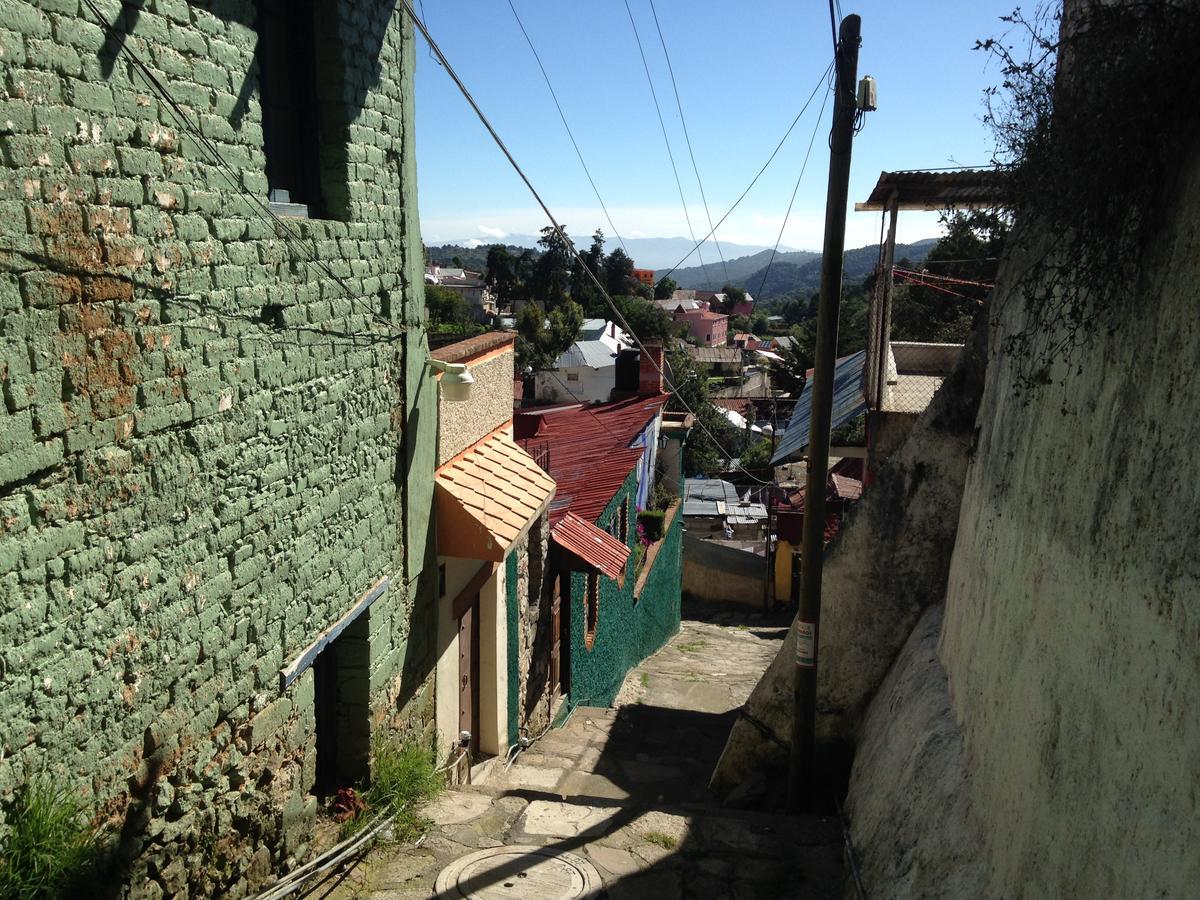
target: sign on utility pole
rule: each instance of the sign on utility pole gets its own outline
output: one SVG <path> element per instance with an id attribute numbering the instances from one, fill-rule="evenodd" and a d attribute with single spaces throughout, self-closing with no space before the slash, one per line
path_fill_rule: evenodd
<path id="1" fill-rule="evenodd" d="M 825 226 L 815 350 L 802 546 L 802 585 L 797 621 L 794 697 L 794 715 L 788 787 L 792 807 L 811 808 L 814 802 L 814 734 L 826 495 L 833 389 L 833 373 L 836 354 L 851 154 L 857 108 L 857 70 L 861 17 L 851 14 L 841 21 L 835 65 L 836 76 Z"/>

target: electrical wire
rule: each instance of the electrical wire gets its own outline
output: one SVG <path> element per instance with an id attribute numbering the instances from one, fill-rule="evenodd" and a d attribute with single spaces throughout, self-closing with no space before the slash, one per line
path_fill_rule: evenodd
<path id="1" fill-rule="evenodd" d="M 737 208 L 772 162 L 808 108 L 832 70 L 833 66 L 832 61 L 821 76 L 809 97 L 791 123 L 766 161 L 756 174 L 747 187 L 704 239 L 706 241 Z M 697 244 L 663 275 L 656 281 L 656 287 L 660 284 L 682 265 L 701 246 Z"/>
<path id="2" fill-rule="evenodd" d="M 527 175 L 513 156 L 456 71 L 446 58 L 440 47 L 416 15 L 411 0 L 399 0 L 402 6 L 438 58 L 444 68 L 501 151 L 514 169 L 551 223 L 555 232 L 597 289 L 613 313 L 616 320 L 649 360 L 687 412 L 695 416 L 696 424 L 731 463 L 736 458 L 723 448 L 700 418 L 678 394 L 663 368 L 649 354 L 644 344 L 638 337 L 595 274 L 586 264 L 582 256 Z M 748 477 L 762 484 L 769 484 L 746 470 L 739 465 L 739 469 Z"/>
<path id="3" fill-rule="evenodd" d="M 711 232 L 715 232 L 710 211 L 689 133 L 673 68 L 663 32 L 656 11 L 654 0 L 649 0 L 650 6 L 666 62 L 690 158 L 699 189 L 708 224 Z M 714 233 L 714 242 L 721 262 L 726 285 L 730 283 L 727 265 L 719 242 L 716 238 Z"/>
<path id="4" fill-rule="evenodd" d="M 522 21 L 512 0 L 508 0 L 508 4 L 519 27 L 535 59 L 558 112 L 560 118 L 586 176 L 599 203 L 606 219 L 624 252 L 629 255 L 628 249 L 614 223 L 607 207 L 584 159 L 582 152 L 570 127 L 546 69 Z"/>
<path id="5" fill-rule="evenodd" d="M 824 95 L 821 108 L 817 115 L 814 126 L 801 168 L 799 173 L 780 229 L 769 260 L 759 284 L 758 294 L 762 295 L 763 289 L 773 264 L 796 198 L 800 184 L 803 178 L 828 100 L 830 93 L 826 91 Z"/>
<path id="6" fill-rule="evenodd" d="M 897 273 L 905 283 L 916 286 L 921 286 L 952 296 L 971 301 L 979 305 L 983 305 L 984 301 L 981 299 L 957 292 L 933 283 L 909 276 L 901 272 Z"/>
<path id="7" fill-rule="evenodd" d="M 117 43 L 152 89 L 162 99 L 179 122 L 210 155 L 214 163 L 239 193 L 248 198 L 265 213 L 274 226 L 275 232 L 309 257 L 303 261 L 314 266 L 339 286 L 352 303 L 361 303 L 356 294 L 332 268 L 307 247 L 298 234 L 272 209 L 267 201 L 245 188 L 239 175 L 224 158 L 220 151 L 193 121 L 158 77 L 122 37 L 92 0 L 84 0 L 84 5 L 88 7 L 104 32 Z M 367 314 L 384 326 L 397 332 L 404 332 L 403 328 L 386 319 L 368 307 L 364 307 Z M 254 214 L 263 217 L 262 211 Z"/>
<path id="8" fill-rule="evenodd" d="M 932 279 L 938 281 L 957 284 L 982 287 L 990 289 L 995 287 L 994 283 L 963 279 L 955 277 L 925 272 L 916 271 L 894 266 L 892 271 L 895 273 Z"/>
<path id="9" fill-rule="evenodd" d="M 695 243 L 695 235 L 687 205 L 665 125 L 665 121 L 663 117 L 638 29 L 629 4 L 629 0 L 624 0 L 625 7 L 631 24 L 642 61 L 662 134 L 677 187 L 683 211 L 691 240 Z M 702 252 L 699 256 L 704 275 L 705 281 L 712 288 L 713 283 L 703 259 Z"/>

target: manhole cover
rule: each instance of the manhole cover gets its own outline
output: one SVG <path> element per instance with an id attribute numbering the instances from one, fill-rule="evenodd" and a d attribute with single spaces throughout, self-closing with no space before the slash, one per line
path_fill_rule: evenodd
<path id="1" fill-rule="evenodd" d="M 437 897 L 446 899 L 455 898 L 536 898 L 540 900 L 573 900 L 599 894 L 601 879 L 596 869 L 584 859 L 574 854 L 533 846 L 506 846 L 481 851 L 461 858 L 447 866 L 439 875 L 436 882 Z"/>

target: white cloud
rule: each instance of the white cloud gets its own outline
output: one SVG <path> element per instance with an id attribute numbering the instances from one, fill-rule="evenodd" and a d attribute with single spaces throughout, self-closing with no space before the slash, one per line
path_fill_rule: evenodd
<path id="1" fill-rule="evenodd" d="M 515 235 L 537 235 L 545 223 L 544 215 L 534 207 L 479 210 L 467 215 L 422 215 L 421 228 L 424 239 L 429 243 L 463 239 L 467 234 L 482 233 L 493 239 Z M 680 207 L 610 207 L 609 211 L 623 237 L 686 237 L 688 233 Z M 783 219 L 782 213 L 764 214 L 755 211 L 738 209 L 718 228 L 717 237 L 722 242 L 771 247 L 776 242 Z M 824 209 L 801 208 L 798 203 L 788 220 L 781 242 L 782 246 L 804 250 L 820 250 L 823 241 Z M 554 210 L 572 236 L 585 243 L 597 225 L 603 228 L 613 247 L 616 243 L 601 209 L 588 207 L 562 207 Z M 879 213 L 857 213 L 850 211 L 847 221 L 846 248 L 854 248 L 879 242 Z M 900 215 L 898 239 L 902 243 L 940 235 L 936 213 L 907 212 Z M 703 207 L 691 208 L 693 226 L 704 221 Z M 484 226 L 478 224 L 481 212 L 498 225 Z"/>

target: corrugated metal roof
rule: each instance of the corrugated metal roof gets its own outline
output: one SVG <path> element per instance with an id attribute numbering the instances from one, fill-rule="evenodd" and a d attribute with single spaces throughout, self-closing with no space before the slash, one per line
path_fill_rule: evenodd
<path id="1" fill-rule="evenodd" d="M 734 503 L 738 502 L 739 497 L 736 486 L 727 481 L 719 479 L 695 478 L 689 478 L 685 480 L 684 491 L 684 500 L 702 500 L 721 501 Z"/>
<path id="2" fill-rule="evenodd" d="M 550 508 L 550 521 L 555 522 L 570 510 L 591 523 L 600 516 L 642 456 L 644 448 L 632 445 L 645 428 L 659 415 L 668 398 L 666 394 L 637 396 L 614 402 L 585 406 L 577 404 L 519 410 L 514 417 L 514 432 L 519 444 L 550 445 L 550 473 L 557 485 L 557 494 Z"/>
<path id="3" fill-rule="evenodd" d="M 551 531 L 551 538 L 563 548 L 597 569 L 606 576 L 617 580 L 623 573 L 631 550 L 625 543 L 571 512 L 567 512 Z"/>
<path id="4" fill-rule="evenodd" d="M 569 349 L 563 352 L 555 362 L 555 368 L 559 369 L 586 366 L 596 369 L 604 368 L 615 364 L 617 353 L 606 342 L 599 340 L 587 340 L 574 342 Z"/>
<path id="5" fill-rule="evenodd" d="M 969 169 L 949 171 L 910 171 L 882 172 L 875 187 L 866 201 L 855 205 L 856 211 L 876 211 L 885 209 L 893 197 L 898 209 L 941 211 L 950 208 L 983 208 L 1002 205 L 1007 197 L 1004 172 L 993 169 Z"/>
<path id="6" fill-rule="evenodd" d="M 720 364 L 729 364 L 740 365 L 742 357 L 741 350 L 736 348 L 718 347 L 690 347 L 689 354 L 697 363 Z"/>
<path id="7" fill-rule="evenodd" d="M 863 390 L 864 384 L 865 351 L 859 351 L 837 360 L 834 371 L 833 402 L 831 428 L 837 428 L 866 411 L 866 402 Z M 813 381 L 810 377 L 797 401 L 786 429 L 771 461 L 773 466 L 801 453 L 807 446 L 809 438 Z"/>
<path id="8" fill-rule="evenodd" d="M 437 523 L 439 552 L 444 555 L 499 561 L 524 530 L 546 507 L 555 493 L 555 482 L 503 431 L 497 431 L 439 467 L 435 474 L 435 490 L 438 507 Z"/>
<path id="9" fill-rule="evenodd" d="M 742 524 L 749 524 L 767 518 L 767 511 L 765 505 L 760 503 L 740 502 L 735 503 L 717 502 L 718 515 L 726 516 L 731 523 Z"/>

